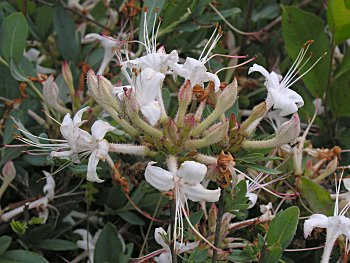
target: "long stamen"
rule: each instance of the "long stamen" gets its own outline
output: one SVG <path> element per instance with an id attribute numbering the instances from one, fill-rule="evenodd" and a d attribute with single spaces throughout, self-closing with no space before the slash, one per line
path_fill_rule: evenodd
<path id="1" fill-rule="evenodd" d="M 206 55 L 200 60 L 204 63 L 206 63 L 208 61 L 207 58 L 213 49 L 214 49 L 222 35 L 223 34 L 219 33 L 212 42 L 212 43 L 208 50 Z"/>
<path id="2" fill-rule="evenodd" d="M 155 27 L 157 15 L 157 13 L 155 13 L 154 22 L 153 20 L 152 35 L 151 41 L 152 43 L 152 50 L 154 54 L 156 51 L 156 46 L 155 31 Z"/>
<path id="3" fill-rule="evenodd" d="M 53 139 L 46 138 L 34 135 L 29 132 L 22 129 L 18 127 L 16 127 L 17 129 L 23 133 L 38 139 L 43 140 L 57 142 L 67 142 L 67 140 Z"/>
<path id="4" fill-rule="evenodd" d="M 246 55 L 229 55 L 219 54 L 215 54 L 211 56 L 205 61 L 205 63 L 212 59 L 213 58 L 217 56 L 221 57 L 234 58 L 238 58 L 236 59 L 243 58 L 247 58 L 250 56 Z"/>
<path id="5" fill-rule="evenodd" d="M 234 66 L 226 67 L 225 67 L 221 69 L 214 73 L 216 74 L 216 75 L 220 72 L 224 70 L 235 68 L 242 66 L 251 62 L 252 61 L 253 61 L 257 58 L 255 55 L 254 57 L 240 64 Z"/>
<path id="6" fill-rule="evenodd" d="M 325 54 L 321 55 L 319 59 L 317 59 L 317 61 L 306 71 L 300 76 L 286 87 L 287 88 L 291 86 L 295 83 L 301 78 L 305 75 L 316 66 L 316 64 L 328 53 L 323 53 Z"/>
<path id="7" fill-rule="evenodd" d="M 51 119 L 59 125 L 61 126 L 61 123 L 58 121 L 45 111 L 43 109 L 42 111 L 45 115 Z"/>
<path id="8" fill-rule="evenodd" d="M 310 46 L 314 41 L 313 40 L 309 40 L 303 45 L 297 57 L 291 67 L 288 71 L 281 83 L 281 85 L 286 86 L 287 84 L 294 74 L 303 60 Z"/>
<path id="9" fill-rule="evenodd" d="M 207 47 L 211 41 L 215 34 L 217 29 L 217 27 L 215 27 L 215 29 L 208 41 L 204 47 L 200 55 L 198 60 L 201 60 L 204 53 Z"/>

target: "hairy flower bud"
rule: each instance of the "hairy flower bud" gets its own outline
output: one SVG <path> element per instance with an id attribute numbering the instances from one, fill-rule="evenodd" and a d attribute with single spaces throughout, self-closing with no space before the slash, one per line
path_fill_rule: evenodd
<path id="1" fill-rule="evenodd" d="M 271 139 L 267 140 L 255 141 L 251 141 L 247 140 L 243 141 L 242 145 L 244 149 L 260 149 L 278 147 L 284 144 L 290 143 L 294 142 L 297 138 L 300 132 L 300 120 L 297 114 L 293 114 L 292 119 L 282 124 L 278 129 L 275 137 Z"/>
<path id="2" fill-rule="evenodd" d="M 192 90 L 191 85 L 189 81 L 187 81 L 181 86 L 178 97 L 179 99 L 179 106 L 177 114 L 176 122 L 178 127 L 181 128 L 184 126 L 184 121 L 187 110 L 188 107 L 192 99 Z"/>
<path id="3" fill-rule="evenodd" d="M 250 115 L 241 125 L 241 130 L 244 134 L 248 136 L 254 133 L 255 130 L 258 125 L 265 115 L 267 110 L 266 102 L 262 102 L 254 107 Z"/>
<path id="4" fill-rule="evenodd" d="M 68 64 L 65 60 L 62 65 L 62 73 L 64 80 L 67 85 L 68 88 L 71 95 L 74 95 L 75 91 L 74 90 L 74 86 L 72 73 Z"/>
<path id="5" fill-rule="evenodd" d="M 15 178 L 16 174 L 16 170 L 13 162 L 12 161 L 8 161 L 3 167 L 2 171 L 2 175 L 3 175 L 5 181 L 10 182 Z"/>

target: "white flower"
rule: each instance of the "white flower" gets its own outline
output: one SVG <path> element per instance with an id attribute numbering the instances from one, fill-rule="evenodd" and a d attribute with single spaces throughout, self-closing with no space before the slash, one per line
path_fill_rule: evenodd
<path id="1" fill-rule="evenodd" d="M 92 263 L 94 262 L 94 252 L 96 243 L 101 233 L 101 230 L 99 230 L 95 233 L 94 237 L 85 229 L 78 229 L 74 231 L 74 233 L 80 235 L 82 239 L 83 240 L 78 240 L 76 243 L 77 246 L 81 249 L 88 251 L 89 257 L 89 262 Z"/>
<path id="2" fill-rule="evenodd" d="M 159 98 L 163 81 L 165 76 L 161 73 L 155 71 L 150 68 L 146 68 L 139 73 L 132 81 L 130 77 L 131 84 L 127 86 L 118 87 L 114 87 L 112 92 L 118 95 L 119 99 L 123 99 L 124 95 L 124 89 L 134 89 L 136 95 L 136 99 L 141 111 L 143 115 L 149 122 L 153 127 L 160 118 L 162 110 L 161 111 L 161 106 L 158 100 Z"/>
<path id="3" fill-rule="evenodd" d="M 47 104 L 49 106 L 56 110 L 61 114 L 65 114 L 70 112 L 70 110 L 60 105 L 59 100 L 59 89 L 52 75 L 44 82 L 43 83 L 43 96 L 44 100 Z"/>
<path id="4" fill-rule="evenodd" d="M 103 75 L 103 74 L 108 66 L 108 65 L 114 56 L 117 48 L 120 44 L 118 40 L 116 39 L 112 39 L 111 37 L 103 36 L 95 33 L 91 33 L 87 35 L 86 35 L 83 40 L 82 42 L 85 43 L 89 43 L 95 40 L 98 40 L 104 49 L 104 56 L 98 71 L 96 75 Z"/>
<path id="5" fill-rule="evenodd" d="M 130 69 L 135 68 L 143 70 L 149 68 L 157 72 L 164 74 L 173 74 L 173 72 L 169 70 L 169 66 L 171 68 L 174 63 L 177 63 L 179 58 L 176 50 L 173 50 L 170 54 L 166 54 L 165 50 L 163 46 L 157 50 L 157 36 L 160 25 L 159 23 L 156 30 L 156 14 L 155 16 L 152 31 L 151 37 L 149 39 L 149 35 L 147 23 L 147 12 L 145 12 L 144 22 L 143 29 L 143 38 L 144 42 L 134 41 L 140 43 L 145 47 L 146 51 L 146 55 L 142 56 L 142 57 L 131 60 L 127 57 L 127 61 L 122 61 L 121 55 L 119 58 L 122 67 L 122 71 L 125 75 L 126 71 L 126 67 Z"/>
<path id="6" fill-rule="evenodd" d="M 339 213 L 339 193 L 341 185 L 342 179 L 341 177 L 339 183 L 340 184 L 336 185 L 336 198 L 333 216 L 328 217 L 322 214 L 313 214 L 305 221 L 304 226 L 304 237 L 307 238 L 311 233 L 314 228 L 325 228 L 327 231 L 326 241 L 321 263 L 329 262 L 331 253 L 333 249 L 333 246 L 340 235 L 345 235 L 347 239 L 350 239 L 350 219 L 344 216 L 349 208 L 349 202 Z M 346 182 L 344 186 L 348 187 L 348 182 Z"/>
<path id="7" fill-rule="evenodd" d="M 192 161 L 186 161 L 182 163 L 178 171 L 176 161 L 172 161 L 172 157 L 169 158 L 171 172 L 163 169 L 159 167 L 153 166 L 154 162 L 150 162 L 147 167 L 145 173 L 145 179 L 154 187 L 161 191 L 173 191 L 175 199 L 175 206 L 176 214 L 174 230 L 175 239 L 180 233 L 180 239 L 182 242 L 183 236 L 183 221 L 182 217 L 184 215 L 190 226 L 200 237 L 206 241 L 192 225 L 189 220 L 186 212 L 187 202 L 188 199 L 194 202 L 199 202 L 203 201 L 210 202 L 218 202 L 220 195 L 220 189 L 212 190 L 205 189 L 201 184 L 207 172 L 207 167 L 200 163 Z"/>
<path id="8" fill-rule="evenodd" d="M 221 36 L 220 32 L 214 39 L 212 38 L 216 35 L 217 28 L 215 28 L 214 32 L 208 41 L 198 59 L 190 58 L 192 57 L 187 57 L 183 65 L 175 63 L 170 66 L 176 74 L 190 81 L 192 87 L 199 85 L 203 87 L 205 82 L 212 81 L 214 82 L 214 88 L 216 93 L 219 89 L 220 85 L 220 81 L 217 75 L 206 71 L 208 70 L 205 65 L 209 60 L 215 56 L 215 55 L 208 58 L 209 55 L 216 45 Z"/>
<path id="9" fill-rule="evenodd" d="M 43 171 L 44 174 L 46 178 L 46 183 L 43 188 L 43 191 L 46 195 L 36 200 L 31 202 L 27 202 L 26 204 L 9 211 L 0 215 L 0 221 L 3 222 L 7 222 L 9 221 L 16 216 L 24 212 L 25 209 L 31 210 L 32 209 L 37 209 L 39 214 L 39 217 L 43 219 L 43 224 L 47 221 L 49 213 L 48 206 L 49 202 L 53 200 L 54 199 L 55 183 L 53 176 L 49 173 L 45 171 Z"/>
<path id="10" fill-rule="evenodd" d="M 287 74 L 285 78 L 282 81 L 282 76 L 277 74 L 274 72 L 268 73 L 268 71 L 260 65 L 254 64 L 249 70 L 248 74 L 258 71 L 266 78 L 265 85 L 268 91 L 268 95 L 266 100 L 268 109 L 273 106 L 275 110 L 276 109 L 280 110 L 279 115 L 284 116 L 297 112 L 299 107 L 301 107 L 304 105 L 304 101 L 300 95 L 294 91 L 289 89 L 291 85 L 290 83 L 291 77 Z"/>
<path id="11" fill-rule="evenodd" d="M 172 263 L 171 256 L 171 251 L 169 246 L 166 242 L 164 238 L 168 235 L 165 230 L 161 227 L 159 227 L 155 229 L 154 236 L 157 243 L 162 246 L 165 251 L 165 252 L 161 253 L 159 257 L 155 258 L 155 261 L 159 263 Z M 189 243 L 185 244 L 181 244 L 178 242 L 176 242 L 175 247 L 175 253 L 177 254 L 181 254 L 185 252 L 189 251 L 197 247 L 199 243 L 197 242 Z M 165 239 L 170 240 L 168 237 Z"/>
<path id="12" fill-rule="evenodd" d="M 19 138 L 22 142 L 40 149 L 37 151 L 50 151 L 52 157 L 69 159 L 76 163 L 80 163 L 80 158 L 84 156 L 90 155 L 88 163 L 87 180 L 94 182 L 104 182 L 97 175 L 96 170 L 99 160 L 104 160 L 108 157 L 109 143 L 104 138 L 106 133 L 115 129 L 115 128 L 108 123 L 101 120 L 95 121 L 91 128 L 91 134 L 79 127 L 86 121 L 82 121 L 82 114 L 90 108 L 86 107 L 76 113 L 73 119 L 71 118 L 70 114 L 66 114 L 61 124 L 60 129 L 61 133 L 65 140 L 59 140 L 43 138 L 35 136 L 22 129 L 18 128 L 21 132 L 27 135 L 30 139 L 26 138 Z M 40 143 L 38 139 L 45 140 L 51 142 L 58 142 L 56 143 Z M 32 151 L 33 154 L 36 151 Z"/>
<path id="13" fill-rule="evenodd" d="M 35 63 L 36 65 L 36 70 L 38 73 L 47 74 L 55 74 L 56 72 L 56 70 L 49 68 L 48 68 L 41 66 L 41 64 L 44 60 L 45 62 L 46 57 L 45 55 L 41 55 L 40 57 L 40 51 L 34 48 L 32 48 L 30 49 L 24 53 L 24 56 L 30 61 Z"/>

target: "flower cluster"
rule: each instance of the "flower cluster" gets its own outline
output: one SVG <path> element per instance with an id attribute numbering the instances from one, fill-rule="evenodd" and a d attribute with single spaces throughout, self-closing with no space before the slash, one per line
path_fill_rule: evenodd
<path id="1" fill-rule="evenodd" d="M 247 73 L 259 72 L 266 78 L 265 85 L 267 92 L 266 100 L 255 106 L 248 117 L 239 124 L 235 115 L 224 115 L 234 106 L 238 96 L 238 84 L 236 78 L 229 85 L 220 81 L 218 73 L 211 73 L 207 64 L 215 56 L 226 56 L 212 53 L 223 33 L 216 28 L 198 58 L 188 57 L 181 59 L 177 50 L 167 53 L 165 47 L 159 47 L 157 41 L 158 27 L 153 26 L 150 38 L 146 22 L 143 29 L 145 42 L 135 41 L 145 48 L 144 56 L 131 58 L 128 49 L 121 50 L 128 41 L 122 41 L 102 35 L 89 34 L 84 37 L 85 42 L 98 40 L 105 50 L 102 62 L 96 75 L 92 69 L 88 71 L 86 78 L 90 96 L 107 116 L 103 121 L 93 108 L 91 99 L 90 105 L 75 111 L 73 119 L 70 111 L 60 104 L 58 96 L 58 89 L 53 77 L 49 77 L 43 84 L 44 100 L 49 107 L 63 116 L 62 122 L 56 121 L 60 126 L 61 139 L 49 139 L 33 135 L 23 128 L 18 128 L 25 136 L 18 139 L 28 145 L 39 149 L 28 151 L 33 154 L 44 151 L 48 152 L 51 157 L 65 159 L 71 163 L 80 164 L 88 157 L 86 177 L 88 181 L 102 183 L 108 176 L 97 175 L 97 167 L 100 160 L 105 161 L 115 173 L 116 168 L 110 153 L 138 155 L 147 158 L 148 164 L 144 173 L 145 180 L 152 186 L 168 196 L 174 205 L 174 222 L 172 226 L 172 239 L 165 242 L 163 236 L 167 235 L 163 229 L 157 227 L 154 238 L 163 248 L 158 262 L 170 262 L 170 253 L 183 253 L 198 246 L 198 241 L 184 246 L 185 219 L 193 232 L 215 250 L 220 251 L 212 242 L 194 226 L 189 218 L 190 206 L 188 200 L 200 203 L 205 211 L 205 202 L 216 203 L 227 186 L 234 188 L 241 180 L 246 180 L 247 191 L 245 195 L 248 209 L 254 207 L 258 199 L 258 195 L 252 191 L 263 189 L 280 197 L 266 187 L 280 179 L 271 180 L 262 173 L 252 178 L 236 168 L 232 155 L 241 150 L 253 150 L 280 147 L 296 141 L 300 132 L 300 122 L 297 111 L 305 102 L 297 92 L 290 89 L 292 85 L 311 69 L 315 64 L 301 75 L 296 76 L 305 65 L 305 57 L 311 42 L 306 42 L 288 73 L 283 77 L 274 72 L 270 73 L 260 65 L 254 64 Z M 180 78 L 183 83 L 178 92 L 178 108 L 174 117 L 168 112 L 164 103 L 163 92 L 165 80 L 170 77 L 174 79 Z M 276 133 L 264 140 L 252 140 L 255 130 L 263 119 L 275 115 L 284 117 L 282 122 L 276 122 Z M 322 215 L 314 215 L 305 224 L 306 237 L 315 226 L 329 227 L 344 221 L 338 214 L 327 220 Z M 121 82 L 114 84 L 102 75 L 108 70 L 108 65 L 115 55 L 120 65 Z M 77 243 L 80 248 L 85 249 L 84 241 L 88 240 L 90 249 L 89 257 L 92 262 L 94 245 L 99 232 L 93 237 L 85 230 L 75 230 L 84 240 Z M 113 133 L 119 129 L 123 130 L 138 143 L 128 144 L 115 143 Z M 201 149 L 216 145 L 230 154 L 208 156 L 200 153 Z M 263 216 L 259 220 L 270 221 L 273 217 L 270 211 L 272 206 L 262 207 Z M 53 198 L 54 183 L 50 183 L 51 188 L 47 186 L 44 190 L 47 203 Z M 156 164 L 153 158 L 157 155 L 161 159 L 162 152 L 164 162 Z M 65 76 L 68 82 L 71 76 L 66 67 Z M 203 114 L 206 106 L 211 106 L 210 113 Z M 228 225 L 234 216 L 225 216 Z M 68 1 L 73 7 L 78 5 L 77 1 Z M 91 132 L 86 131 L 91 123 Z M 52 177 L 46 176 L 48 182 Z M 285 117 L 291 115 L 290 119 Z"/>

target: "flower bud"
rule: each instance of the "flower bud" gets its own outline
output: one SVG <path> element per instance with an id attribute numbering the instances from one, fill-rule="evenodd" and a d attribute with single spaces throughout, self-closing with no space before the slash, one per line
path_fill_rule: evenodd
<path id="1" fill-rule="evenodd" d="M 318 177 L 313 180 L 313 182 L 318 183 L 319 183 L 324 179 L 335 172 L 337 168 L 338 164 L 338 158 L 336 157 L 330 162 L 329 162 L 325 169 L 322 172 Z"/>
<path id="2" fill-rule="evenodd" d="M 215 110 L 217 110 L 222 113 L 223 113 L 232 107 L 235 102 L 236 102 L 238 93 L 237 88 L 238 84 L 236 79 L 234 79 L 234 81 L 228 85 L 218 97 L 216 106 Z"/>
<path id="3" fill-rule="evenodd" d="M 166 123 L 164 131 L 167 138 L 169 138 L 171 140 L 175 143 L 177 143 L 179 140 L 179 131 L 173 119 L 169 118 L 167 122 Z"/>
<path id="4" fill-rule="evenodd" d="M 13 181 L 13 180 L 16 176 L 16 170 L 13 162 L 12 161 L 8 161 L 3 167 L 2 172 L 2 174 L 4 178 L 4 180 L 8 182 L 9 183 Z"/>
<path id="5" fill-rule="evenodd" d="M 241 130 L 244 134 L 248 136 L 254 133 L 255 130 L 258 125 L 262 119 L 264 117 L 267 110 L 266 102 L 262 102 L 254 107 L 249 117 L 243 122 L 241 126 Z"/>
<path id="6" fill-rule="evenodd" d="M 209 230 L 213 233 L 215 232 L 216 226 L 217 217 L 218 209 L 214 203 L 213 203 L 210 208 L 209 211 L 208 224 Z"/>
<path id="7" fill-rule="evenodd" d="M 249 141 L 247 140 L 243 141 L 242 145 L 244 149 L 257 149 L 272 148 L 281 146 L 281 145 L 294 142 L 297 138 L 300 132 L 300 120 L 297 114 L 293 114 L 292 118 L 288 121 L 283 123 L 278 129 L 275 137 L 271 139 L 267 140 L 255 141 Z"/>
<path id="8" fill-rule="evenodd" d="M 93 70 L 91 69 L 90 69 L 87 74 L 87 85 L 91 94 L 95 99 L 96 101 L 100 101 L 98 99 L 98 81 L 96 76 Z"/>
<path id="9" fill-rule="evenodd" d="M 193 128 L 194 127 L 196 122 L 195 117 L 192 113 L 185 115 L 184 127 L 180 130 L 181 141 L 182 140 L 186 140 L 191 132 Z"/>
<path id="10" fill-rule="evenodd" d="M 55 81 L 54 80 L 53 76 L 50 76 L 43 84 L 43 96 L 44 100 L 47 104 L 48 105 L 62 114 L 70 113 L 70 110 L 64 107 L 59 104 L 59 89 Z"/>
<path id="11" fill-rule="evenodd" d="M 184 126 L 184 121 L 187 110 L 188 107 L 192 99 L 192 90 L 191 85 L 189 81 L 187 81 L 181 86 L 178 97 L 179 99 L 179 105 L 177 114 L 176 121 L 178 127 L 181 128 Z"/>
<path id="12" fill-rule="evenodd" d="M 136 96 L 134 89 L 130 88 L 129 89 L 125 89 L 124 100 L 126 107 L 126 111 L 129 117 L 132 118 L 137 115 L 138 115 L 140 106 L 139 105 L 137 101 Z"/>
<path id="13" fill-rule="evenodd" d="M 67 62 L 65 60 L 62 65 L 62 73 L 63 77 L 71 95 L 74 95 L 75 91 L 74 88 L 73 77 L 69 66 Z"/>

